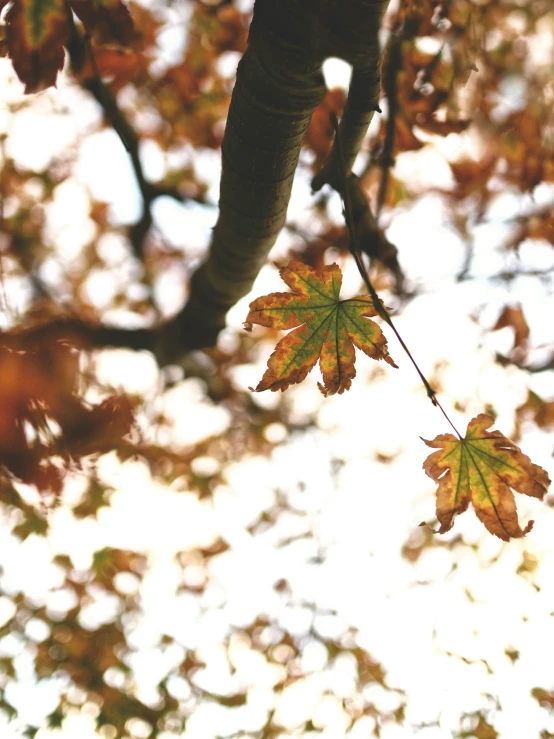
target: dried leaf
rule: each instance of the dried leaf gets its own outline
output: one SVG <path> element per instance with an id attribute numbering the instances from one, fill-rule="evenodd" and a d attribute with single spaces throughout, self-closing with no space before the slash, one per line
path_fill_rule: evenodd
<path id="1" fill-rule="evenodd" d="M 337 115 L 341 115 L 344 109 L 345 99 L 345 93 L 340 87 L 328 90 L 323 100 L 315 110 L 309 123 L 304 142 L 304 146 L 314 152 L 315 158 L 312 169 L 317 172 L 323 165 L 331 149 L 334 138 L 334 130 L 330 115 L 331 112 Z"/>
<path id="2" fill-rule="evenodd" d="M 131 16 L 127 7 L 121 0 L 70 0 L 72 8 L 83 24 L 86 30 L 98 44 L 115 46 L 119 48 L 136 48 L 139 38 L 135 30 Z"/>
<path id="3" fill-rule="evenodd" d="M 69 18 L 64 0 L 14 0 L 6 15 L 8 53 L 18 77 L 25 85 L 25 93 L 33 93 L 55 84 L 58 72 L 62 69 L 64 62 L 64 46 L 69 34 Z"/>
<path id="4" fill-rule="evenodd" d="M 519 426 L 521 422 L 529 418 L 540 428 L 548 428 L 554 426 L 554 400 L 547 401 L 529 389 L 526 401 L 516 409 L 516 424 Z"/>
<path id="5" fill-rule="evenodd" d="M 554 709 L 554 692 L 538 687 L 536 687 L 531 690 L 531 694 L 534 699 L 538 702 L 541 707 L 546 708 L 551 710 Z"/>
<path id="6" fill-rule="evenodd" d="M 61 492 L 65 472 L 83 456 L 106 452 L 119 447 L 122 439 L 130 431 L 133 424 L 133 402 L 129 397 L 116 395 L 106 398 L 100 405 L 90 406 L 79 394 L 79 349 L 77 337 L 57 332 L 52 326 L 0 336 L 0 373 L 2 380 L 0 387 L 0 470 L 26 483 L 36 485 L 40 491 Z"/>
<path id="7" fill-rule="evenodd" d="M 494 728 L 483 716 L 479 716 L 477 725 L 472 729 L 470 736 L 476 739 L 497 739 L 498 733 Z"/>
<path id="8" fill-rule="evenodd" d="M 343 276 L 337 264 L 324 267 L 321 274 L 299 261 L 293 260 L 279 272 L 283 280 L 295 292 L 289 293 L 273 293 L 252 302 L 245 326 L 248 330 L 253 323 L 282 330 L 296 329 L 280 340 L 268 363 L 268 368 L 255 390 L 285 390 L 289 385 L 303 381 L 319 359 L 324 385 L 320 387 L 324 395 L 339 394 L 350 388 L 351 382 L 356 373 L 354 345 L 374 359 L 383 359 L 392 366 L 396 366 L 388 353 L 386 341 L 379 327 L 367 317 L 378 315 L 370 296 L 363 295 L 344 301 L 338 300 Z"/>
<path id="9" fill-rule="evenodd" d="M 514 329 L 515 336 L 514 341 L 514 347 L 525 347 L 529 336 L 530 330 L 520 305 L 511 306 L 506 305 L 502 311 L 495 325 L 492 330 L 495 331 L 503 328 L 510 327 Z"/>
<path id="10" fill-rule="evenodd" d="M 490 157 L 487 159 L 478 161 L 470 159 L 462 159 L 458 161 L 453 161 L 449 163 L 456 182 L 456 188 L 457 194 L 461 197 L 465 197 L 477 191 L 483 190 L 486 186 L 497 164 L 495 157 Z"/>
<path id="11" fill-rule="evenodd" d="M 414 133 L 412 124 L 402 115 L 397 115 L 396 120 L 394 146 L 394 153 L 396 154 L 407 151 L 415 151 L 424 147 L 426 145 Z M 383 122 L 383 131 L 386 125 Z"/>
<path id="12" fill-rule="evenodd" d="M 458 134 L 464 132 L 471 124 L 471 120 L 467 119 L 454 119 L 438 120 L 435 118 L 431 118 L 423 122 L 419 121 L 417 123 L 418 127 L 430 133 L 442 136 L 446 136 L 452 133 Z"/>
<path id="13" fill-rule="evenodd" d="M 478 517 L 489 531 L 505 541 L 511 538 L 524 536 L 532 528 L 533 520 L 522 530 L 519 525 L 515 500 L 510 488 L 525 495 L 543 499 L 551 482 L 545 470 L 535 464 L 512 442 L 499 431 L 487 432 L 494 420 L 490 415 L 481 414 L 469 422 L 465 439 L 459 439 L 452 434 L 441 434 L 431 441 L 422 439 L 430 447 L 439 449 L 426 459 L 423 466 L 426 474 L 439 484 L 437 494 L 437 517 L 441 525 L 438 533 L 445 533 L 451 529 L 456 515 L 465 511 L 471 501 Z"/>

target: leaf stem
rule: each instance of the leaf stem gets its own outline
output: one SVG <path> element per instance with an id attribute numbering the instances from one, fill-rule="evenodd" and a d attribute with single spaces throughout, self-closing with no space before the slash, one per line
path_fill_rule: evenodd
<path id="1" fill-rule="evenodd" d="M 340 138 L 337 134 L 338 130 L 338 123 L 336 115 L 331 111 L 330 116 L 335 132 L 335 141 L 340 168 L 343 175 L 342 185 L 340 193 L 343 203 L 345 220 L 349 234 L 349 247 L 363 281 L 379 315 L 390 327 L 413 365 L 422 382 L 433 405 L 439 409 L 455 432 L 459 439 L 463 439 L 449 417 L 437 398 L 437 394 L 419 367 L 415 359 L 395 326 L 389 313 L 378 296 L 376 291 L 372 284 L 363 261 L 358 235 L 355 229 L 349 187 L 349 179 L 356 176 L 345 170 Z"/>

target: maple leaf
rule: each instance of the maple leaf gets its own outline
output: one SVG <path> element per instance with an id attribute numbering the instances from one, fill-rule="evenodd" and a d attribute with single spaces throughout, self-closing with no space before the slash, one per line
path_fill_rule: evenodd
<path id="1" fill-rule="evenodd" d="M 319 359 L 324 386 L 318 385 L 325 396 L 348 390 L 355 375 L 355 345 L 373 359 L 382 359 L 396 367 L 387 350 L 386 340 L 377 324 L 367 318 L 378 314 L 370 296 L 362 295 L 346 300 L 338 300 L 343 276 L 337 264 L 325 266 L 320 274 L 301 261 L 293 260 L 280 271 L 281 278 L 292 289 L 293 293 L 273 293 L 253 301 L 244 326 L 248 331 L 253 323 L 282 330 L 295 329 L 280 340 L 268 362 L 268 367 L 256 390 L 284 390 L 292 384 L 302 382 Z"/>
<path id="2" fill-rule="evenodd" d="M 498 431 L 486 432 L 495 420 L 490 415 L 480 414 L 468 423 L 465 439 L 459 439 L 452 434 L 440 434 L 433 441 L 422 440 L 430 447 L 439 449 L 425 460 L 423 467 L 428 476 L 439 483 L 437 494 L 437 517 L 441 525 L 438 533 L 444 533 L 451 529 L 456 515 L 465 511 L 471 501 L 478 517 L 489 531 L 503 540 L 523 536 L 531 530 L 534 522 L 530 520 L 523 531 L 519 525 L 515 501 L 511 489 L 529 496 L 542 499 L 547 491 L 550 480 L 545 470 L 535 464 L 511 441 Z"/>
<path id="3" fill-rule="evenodd" d="M 8 52 L 18 77 L 25 85 L 25 93 L 36 92 L 55 84 L 58 72 L 62 69 L 64 62 L 64 46 L 69 34 L 69 16 L 64 0 L 13 0 L 6 15 L 6 33 Z"/>

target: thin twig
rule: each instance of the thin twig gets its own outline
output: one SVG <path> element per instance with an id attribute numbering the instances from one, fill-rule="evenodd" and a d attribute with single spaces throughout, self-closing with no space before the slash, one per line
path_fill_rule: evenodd
<path id="1" fill-rule="evenodd" d="M 541 364 L 527 365 L 517 360 L 498 353 L 496 355 L 496 360 L 501 366 L 511 365 L 533 374 L 554 370 L 554 356 L 547 360 Z"/>
<path id="2" fill-rule="evenodd" d="M 180 203 L 191 201 L 204 205 L 205 201 L 200 197 L 183 196 L 176 188 L 160 186 L 150 183 L 145 177 L 139 153 L 140 138 L 119 107 L 115 97 L 109 88 L 102 80 L 89 34 L 82 35 L 73 22 L 68 49 L 73 67 L 78 72 L 83 68 L 84 59 L 89 58 L 93 75 L 80 83 L 93 96 L 102 108 L 111 126 L 120 139 L 129 155 L 137 184 L 141 194 L 143 207 L 140 217 L 130 230 L 130 239 L 136 256 L 142 259 L 145 239 L 152 225 L 153 219 L 151 208 L 153 201 L 162 196 L 170 197 Z"/>
<path id="3" fill-rule="evenodd" d="M 335 140 L 337 147 L 337 152 L 340 165 L 343 172 L 343 180 L 341 192 L 344 208 L 345 218 L 350 237 L 350 249 L 364 283 L 379 315 L 390 327 L 413 365 L 425 388 L 428 396 L 434 406 L 438 407 L 458 437 L 462 439 L 460 434 L 438 400 L 436 392 L 422 372 L 414 358 L 395 326 L 389 313 L 378 296 L 376 291 L 372 284 L 364 264 L 357 233 L 354 224 L 348 184 L 351 174 L 346 172 L 343 166 L 343 161 L 340 140 L 336 133 L 338 128 L 336 116 L 331 113 L 331 118 L 335 131 Z"/>
<path id="4" fill-rule="evenodd" d="M 465 251 L 463 263 L 459 271 L 455 277 L 456 282 L 461 282 L 467 279 L 472 266 L 474 255 L 474 246 L 472 240 L 466 237 L 463 241 L 463 246 Z"/>
<path id="5" fill-rule="evenodd" d="M 391 34 L 386 62 L 386 69 L 383 78 L 383 87 L 387 100 L 388 107 L 384 143 L 379 157 L 382 171 L 377 198 L 375 216 L 378 220 L 385 202 L 388 187 L 390 170 L 395 164 L 393 155 L 396 133 L 396 120 L 398 105 L 397 75 L 401 64 L 402 35 L 403 27 L 398 21 Z"/>
<path id="6" fill-rule="evenodd" d="M 140 140 L 137 134 L 120 109 L 114 96 L 110 90 L 102 81 L 89 35 L 85 35 L 84 40 L 93 71 L 93 77 L 83 82 L 83 86 L 91 93 L 103 109 L 113 129 L 119 137 L 129 156 L 137 184 L 141 194 L 143 206 L 140 217 L 130 230 L 130 239 L 135 255 L 142 260 L 145 239 L 149 232 L 152 225 L 153 219 L 151 207 L 154 200 L 161 196 L 171 197 L 181 203 L 186 199 L 176 189 L 160 187 L 148 182 L 144 174 L 139 152 Z"/>

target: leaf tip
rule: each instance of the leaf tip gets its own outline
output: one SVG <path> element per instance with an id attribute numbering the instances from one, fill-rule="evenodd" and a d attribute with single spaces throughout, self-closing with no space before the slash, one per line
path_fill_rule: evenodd
<path id="1" fill-rule="evenodd" d="M 424 521 L 422 521 L 418 526 L 418 527 L 427 529 L 430 533 L 434 535 L 442 533 L 444 533 L 440 530 L 434 529 L 431 525 Z"/>
<path id="2" fill-rule="evenodd" d="M 321 393 L 324 397 L 328 397 L 330 395 L 335 394 L 332 392 L 321 383 L 317 381 L 317 386 Z"/>

